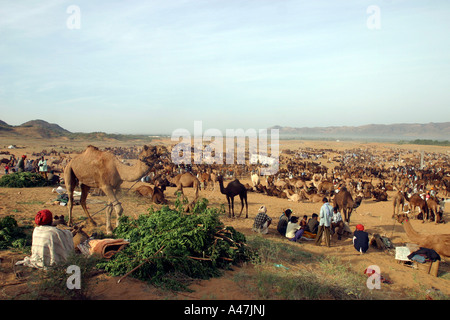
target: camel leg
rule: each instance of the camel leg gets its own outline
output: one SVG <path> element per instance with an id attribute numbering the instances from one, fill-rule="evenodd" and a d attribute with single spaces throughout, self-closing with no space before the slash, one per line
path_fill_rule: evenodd
<path id="1" fill-rule="evenodd" d="M 176 190 L 174 193 L 174 195 L 178 195 L 177 194 L 179 190 L 181 194 L 183 199 L 187 198 L 186 197 L 184 194 L 182 185 L 180 185 Z"/>
<path id="2" fill-rule="evenodd" d="M 72 226 L 73 224 L 72 220 L 73 204 L 73 190 L 71 187 L 70 190 L 66 186 L 68 193 L 68 201 L 67 205 L 69 213 L 68 224 L 68 226 Z"/>
<path id="3" fill-rule="evenodd" d="M 76 179 L 70 167 L 68 166 L 64 171 L 64 176 L 65 184 L 68 196 L 68 201 L 67 205 L 69 213 L 68 223 L 69 227 L 73 225 L 72 219 L 73 205 L 73 193 L 77 183 Z"/>
<path id="4" fill-rule="evenodd" d="M 244 197 L 246 208 L 246 218 L 248 218 L 248 206 L 247 195 L 244 196 Z"/>
<path id="5" fill-rule="evenodd" d="M 231 219 L 231 208 L 230 197 L 227 197 L 228 204 L 229 210 L 229 216 Z"/>
<path id="6" fill-rule="evenodd" d="M 242 195 L 239 195 L 241 202 L 241 209 L 238 217 L 240 218 L 244 207 L 244 200 Z"/>
<path id="7" fill-rule="evenodd" d="M 199 194 L 199 188 L 198 184 L 195 183 L 193 187 L 195 188 L 195 197 L 194 202 L 197 201 Z"/>
<path id="8" fill-rule="evenodd" d="M 235 217 L 234 206 L 234 197 L 231 197 L 231 203 L 232 215 L 233 219 Z"/>
<path id="9" fill-rule="evenodd" d="M 111 225 L 111 218 L 112 208 L 113 206 L 111 202 L 109 202 L 106 208 L 106 226 L 107 234 L 112 234 L 113 231 Z"/>
<path id="10" fill-rule="evenodd" d="M 118 225 L 118 221 L 119 217 L 123 214 L 123 209 L 114 192 L 113 188 L 109 186 L 107 186 L 103 188 L 102 189 L 110 201 L 110 204 L 107 209 L 106 214 L 106 230 L 108 234 L 112 234 L 111 219 L 112 207 L 114 207 L 116 214 L 117 221 L 116 222 L 116 226 Z"/>
<path id="11" fill-rule="evenodd" d="M 90 187 L 87 186 L 83 184 L 81 186 L 81 191 L 80 204 L 88 218 L 89 222 L 90 223 L 94 226 L 96 226 L 97 225 L 89 213 L 87 209 L 86 202 Z"/>

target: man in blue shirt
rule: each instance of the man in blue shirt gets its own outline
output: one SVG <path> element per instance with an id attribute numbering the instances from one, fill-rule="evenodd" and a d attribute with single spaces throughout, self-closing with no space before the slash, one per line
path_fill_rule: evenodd
<path id="1" fill-rule="evenodd" d="M 316 246 L 321 244 L 322 236 L 324 234 L 326 246 L 330 248 L 330 233 L 331 219 L 333 215 L 333 208 L 328 202 L 328 200 L 325 196 L 322 200 L 323 204 L 320 210 L 319 217 L 319 228 L 316 237 L 315 242 Z"/>

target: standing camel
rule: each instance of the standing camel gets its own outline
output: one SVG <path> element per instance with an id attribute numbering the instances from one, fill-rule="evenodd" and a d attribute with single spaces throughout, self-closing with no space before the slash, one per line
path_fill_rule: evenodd
<path id="1" fill-rule="evenodd" d="M 343 215 L 344 213 L 345 221 L 350 224 L 350 217 L 353 210 L 354 209 L 358 208 L 361 203 L 362 199 L 362 197 L 360 196 L 356 197 L 354 201 L 349 191 L 344 188 L 343 189 L 335 195 L 333 206 L 338 208 L 338 210 L 342 210 Z"/>
<path id="2" fill-rule="evenodd" d="M 416 193 L 411 196 L 409 196 L 405 191 L 404 194 L 405 200 L 409 202 L 409 206 L 411 209 L 411 213 L 414 217 L 415 208 L 418 207 L 419 209 L 419 213 L 417 216 L 418 219 L 422 219 L 423 221 L 424 222 L 429 219 L 429 211 L 426 200 L 422 199 L 419 194 Z"/>
<path id="3" fill-rule="evenodd" d="M 106 230 L 108 234 L 112 233 L 111 220 L 112 207 L 114 207 L 118 219 L 123 211 L 121 204 L 118 200 L 117 193 L 120 189 L 121 184 L 125 181 L 133 182 L 138 180 L 148 172 L 153 165 L 154 160 L 158 158 L 162 153 L 162 149 L 154 146 L 152 147 L 144 146 L 138 157 L 138 163 L 133 166 L 128 166 L 123 164 L 110 152 L 101 151 L 96 147 L 92 146 L 88 146 L 84 152 L 74 157 L 66 166 L 64 172 L 65 184 L 69 198 L 68 203 L 69 217 L 68 224 L 72 226 L 73 193 L 76 186 L 79 185 L 81 189 L 81 194 L 80 203 L 91 224 L 95 226 L 97 225 L 87 210 L 86 201 L 90 188 L 98 188 L 102 190 L 110 200 L 109 205 L 106 211 Z"/>
<path id="4" fill-rule="evenodd" d="M 224 188 L 222 176 L 218 176 L 217 179 L 219 183 L 221 193 L 226 195 L 228 203 L 229 209 L 229 217 L 235 217 L 234 210 L 234 196 L 239 195 L 241 202 L 241 210 L 239 216 L 240 217 L 242 213 L 244 205 L 245 200 L 246 212 L 246 218 L 248 218 L 248 209 L 247 194 L 247 190 L 243 184 L 242 185 L 237 178 L 229 183 L 226 188 Z"/>
<path id="5" fill-rule="evenodd" d="M 397 213 L 398 216 L 399 212 L 400 208 L 403 213 L 405 202 L 405 198 L 402 192 L 398 190 L 394 197 L 393 206 L 393 213 L 392 218 L 394 218 Z"/>
<path id="6" fill-rule="evenodd" d="M 200 183 L 198 179 L 194 175 L 189 172 L 184 172 L 186 173 L 179 174 L 173 178 L 168 178 L 169 182 L 175 184 L 177 188 L 174 194 L 176 195 L 179 190 L 184 198 L 185 196 L 183 192 L 183 188 L 190 187 L 194 188 L 195 193 L 195 197 L 194 202 L 197 200 L 199 191 Z"/>

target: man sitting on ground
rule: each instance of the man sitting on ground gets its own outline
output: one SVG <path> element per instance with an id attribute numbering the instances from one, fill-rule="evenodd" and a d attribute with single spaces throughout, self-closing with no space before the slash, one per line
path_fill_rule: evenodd
<path id="1" fill-rule="evenodd" d="M 25 257 L 25 259 L 16 263 L 17 265 L 22 264 L 30 267 L 41 268 L 45 268 L 64 261 L 74 252 L 74 245 L 72 233 L 68 230 L 65 230 L 52 226 L 53 218 L 52 213 L 48 210 L 45 209 L 38 212 L 35 218 L 35 222 L 36 226 L 33 232 L 32 239 L 31 257 Z"/>
<path id="2" fill-rule="evenodd" d="M 255 218 L 252 230 L 259 233 L 263 234 L 267 234 L 268 232 L 268 228 L 272 221 L 272 219 L 266 214 L 267 210 L 265 206 L 264 205 L 259 208 L 257 216 Z"/>

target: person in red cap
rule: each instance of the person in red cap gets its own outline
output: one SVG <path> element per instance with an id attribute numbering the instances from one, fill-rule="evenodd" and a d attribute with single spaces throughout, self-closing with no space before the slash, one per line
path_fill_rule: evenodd
<path id="1" fill-rule="evenodd" d="M 357 224 L 355 232 L 354 230 L 353 244 L 356 250 L 362 254 L 367 252 L 367 251 L 369 247 L 369 238 L 368 234 L 365 230 L 364 232 L 364 226 L 361 224 Z"/>
<path id="2" fill-rule="evenodd" d="M 36 225 L 32 237 L 32 242 L 31 257 L 25 257 L 24 260 L 18 262 L 15 264 L 21 264 L 32 267 L 39 268 L 45 268 L 64 261 L 74 252 L 74 245 L 72 233 L 68 230 L 65 230 L 52 226 L 53 216 L 49 210 L 43 209 L 37 213 L 34 220 Z"/>
<path id="3" fill-rule="evenodd" d="M 49 210 L 45 209 L 40 211 L 39 211 L 35 217 L 35 224 L 38 226 L 47 225 L 51 225 L 53 221 L 53 217 L 51 212 Z"/>
<path id="4" fill-rule="evenodd" d="M 25 163 L 26 155 L 22 155 L 22 156 L 18 162 L 17 165 L 17 171 L 20 172 L 24 172 L 25 170 Z"/>

